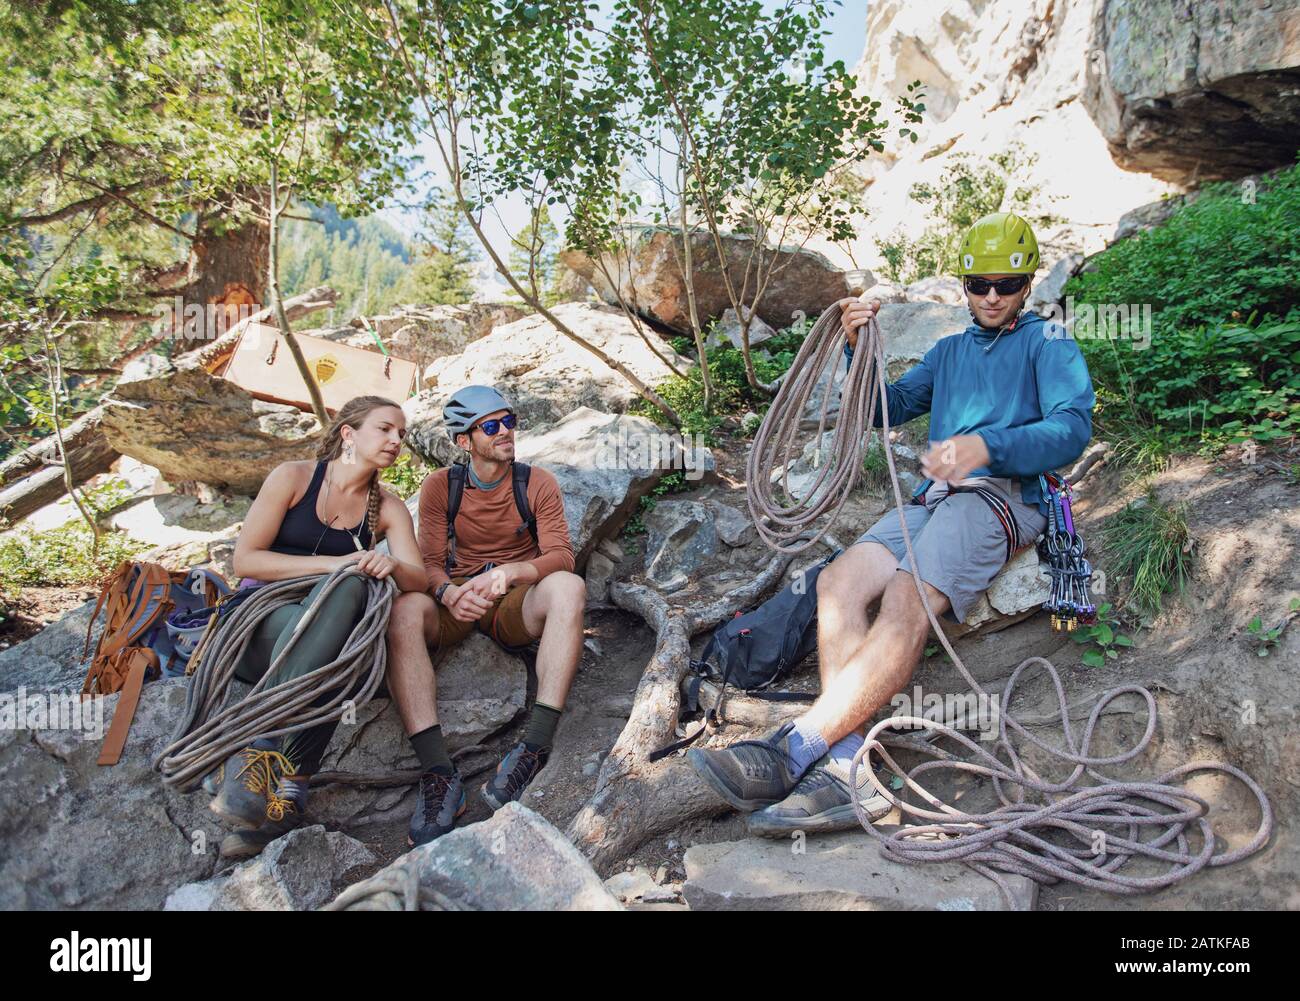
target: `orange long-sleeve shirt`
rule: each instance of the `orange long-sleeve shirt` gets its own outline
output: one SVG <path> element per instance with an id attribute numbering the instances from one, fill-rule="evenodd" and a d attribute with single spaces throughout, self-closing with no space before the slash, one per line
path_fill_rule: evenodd
<path id="1" fill-rule="evenodd" d="M 450 576 L 446 573 L 448 468 L 437 469 L 426 477 L 420 489 L 418 539 L 431 593 L 452 576 L 469 576 L 489 561 L 497 565 L 526 561 L 535 567 L 539 580 L 554 571 L 574 571 L 575 560 L 564 512 L 562 494 L 554 474 L 533 465 L 527 491 L 529 506 L 536 520 L 540 545 L 523 526 L 515 504 L 510 474 L 489 492 L 475 489 L 467 480 L 455 521 L 456 559 Z"/>

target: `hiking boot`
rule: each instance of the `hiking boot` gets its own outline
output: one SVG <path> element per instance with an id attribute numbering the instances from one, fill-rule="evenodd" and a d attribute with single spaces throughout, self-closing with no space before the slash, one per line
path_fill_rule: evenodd
<path id="1" fill-rule="evenodd" d="M 860 826 L 851 799 L 848 763 L 828 757 L 819 760 L 804 776 L 785 799 L 749 815 L 747 826 L 750 833 L 758 836 L 776 838 L 786 837 L 796 831 L 823 832 L 853 829 Z M 859 799 L 868 818 L 873 822 L 889 813 L 893 805 L 871 784 L 865 763 L 859 766 L 858 783 Z"/>
<path id="2" fill-rule="evenodd" d="M 427 843 L 449 832 L 454 828 L 456 819 L 466 811 L 467 804 L 461 777 L 458 772 L 453 772 L 449 777 L 431 769 L 420 776 L 419 799 L 408 829 L 408 845 L 413 847 Z"/>
<path id="3" fill-rule="evenodd" d="M 258 828 L 237 831 L 224 838 L 219 849 L 221 859 L 241 860 L 256 856 L 271 842 L 297 828 L 303 824 L 309 777 L 305 775 L 289 774 L 280 777 L 271 796 L 264 801 L 264 821 Z"/>
<path id="4" fill-rule="evenodd" d="M 743 812 L 750 812 L 783 800 L 794 788 L 801 776 L 792 771 L 794 766 L 789 754 L 790 737 L 794 730 L 794 723 L 788 723 L 758 739 L 741 741 L 722 749 L 693 749 L 688 752 L 687 759 L 704 781 L 733 808 Z"/>
<path id="5" fill-rule="evenodd" d="M 513 801 L 517 801 L 534 778 L 543 768 L 549 759 L 550 748 L 531 750 L 525 742 L 520 742 L 511 749 L 499 764 L 494 775 L 482 788 L 482 797 L 494 811 Z"/>
<path id="6" fill-rule="evenodd" d="M 233 755 L 221 766 L 222 774 L 218 790 L 208 808 L 235 828 L 253 828 L 261 826 L 267 818 L 268 803 L 281 777 L 296 772 L 292 762 L 281 753 L 276 742 L 269 739 L 260 739 Z"/>

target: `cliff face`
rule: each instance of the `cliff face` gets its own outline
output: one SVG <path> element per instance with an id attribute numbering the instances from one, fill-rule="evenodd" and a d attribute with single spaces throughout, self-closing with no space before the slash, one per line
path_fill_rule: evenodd
<path id="1" fill-rule="evenodd" d="M 1094 55 L 1089 62 L 1084 100 L 1119 164 L 1182 183 L 1236 177 L 1293 162 L 1300 139 L 1300 0 L 1219 0 L 1210 3 L 1181 0 L 1106 0 L 1095 5 L 1092 40 Z"/>
<path id="2" fill-rule="evenodd" d="M 861 89 L 892 113 L 895 99 L 913 79 L 926 84 L 926 110 L 917 144 L 894 137 L 862 167 L 870 218 L 854 251 L 861 264 L 878 265 L 880 241 L 899 233 L 915 238 L 927 224 L 926 208 L 907 196 L 914 183 L 938 183 L 958 157 L 987 161 L 989 154 L 1018 148 L 1008 187 L 1030 191 L 1029 212 L 1053 220 L 1038 226 L 1046 266 L 1071 251 L 1094 252 L 1109 242 L 1121 214 L 1200 179 L 1243 175 L 1293 158 L 1300 132 L 1294 106 L 1300 101 L 1298 0 L 1191 2 L 1187 0 L 936 0 L 922 4 L 874 0 L 868 10 L 866 51 L 856 71 Z"/>

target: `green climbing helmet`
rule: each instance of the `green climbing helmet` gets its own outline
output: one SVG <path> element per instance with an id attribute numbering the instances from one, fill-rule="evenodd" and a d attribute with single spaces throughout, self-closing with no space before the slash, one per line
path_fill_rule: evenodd
<path id="1" fill-rule="evenodd" d="M 973 224 L 963 240 L 958 255 L 957 275 L 1020 274 L 1034 275 L 1040 263 L 1039 250 L 1035 235 L 1026 220 L 1015 214 L 999 212 L 984 216 Z"/>

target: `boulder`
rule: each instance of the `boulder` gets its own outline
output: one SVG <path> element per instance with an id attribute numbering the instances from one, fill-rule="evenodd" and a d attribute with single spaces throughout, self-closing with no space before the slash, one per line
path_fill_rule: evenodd
<path id="1" fill-rule="evenodd" d="M 111 768 L 96 765 L 100 744 L 118 703 L 118 695 L 82 703 L 81 727 L 0 730 L 0 795 L 8 808 L 0 818 L 0 907 L 11 909 L 160 909 L 174 887 L 211 878 L 217 866 L 217 849 L 226 831 L 208 808 L 205 793 L 183 794 L 165 788 L 151 764 L 169 743 L 185 705 L 186 679 L 168 679 L 145 684 L 121 761 Z M 526 666 L 483 636 L 474 633 L 439 668 L 439 711 L 451 750 L 476 745 L 513 720 L 525 706 Z M 355 722 L 341 722 L 322 769 L 374 774 L 418 768 L 394 707 L 381 697 L 357 710 Z M 308 817 L 335 828 L 346 821 L 405 825 L 410 813 L 411 787 L 369 787 L 335 784 L 311 791 Z M 74 701 L 83 677 L 68 640 L 89 613 L 89 607 L 76 610 L 29 641 L 1 654 L 9 666 L 21 664 L 48 634 L 51 649 L 67 660 L 44 659 L 52 677 L 67 680 L 46 685 Z M 5 671 L 2 685 L 14 685 L 17 671 Z"/>
<path id="2" fill-rule="evenodd" d="M 102 425 L 105 436 L 114 449 L 157 468 L 168 481 L 199 480 L 238 494 L 254 495 L 270 471 L 280 463 L 313 455 L 321 430 L 315 417 L 294 407 L 256 400 L 245 390 L 207 371 L 196 352 L 172 361 L 150 354 L 129 364 L 104 405 Z"/>
<path id="3" fill-rule="evenodd" d="M 562 252 L 561 261 L 588 280 L 604 302 L 617 305 L 620 295 L 637 313 L 686 335 L 691 329 L 687 290 L 680 265 L 680 236 L 675 229 L 638 225 L 630 235 L 628 252 L 606 255 L 603 268 L 581 251 Z M 841 271 L 820 254 L 803 248 L 764 248 L 763 253 L 778 257 L 757 312 L 760 319 L 778 331 L 789 326 L 801 316 L 816 315 L 847 293 Z M 692 235 L 692 254 L 697 311 L 701 325 L 721 316 L 731 306 L 713 238 L 707 231 Z M 747 264 L 756 253 L 752 237 L 725 233 L 721 239 L 727 258 L 726 270 L 735 288 L 741 288 Z M 753 264 L 749 286 L 753 286 Z"/>
<path id="4" fill-rule="evenodd" d="M 271 843 L 260 855 L 239 865 L 231 872 L 207 881 L 185 884 L 168 895 L 163 907 L 167 911 L 302 911 L 319 909 L 349 884 L 346 875 L 361 867 L 375 864 L 379 860 L 363 843 L 340 832 L 327 831 L 319 824 L 295 830 Z"/>
<path id="5" fill-rule="evenodd" d="M 180 543 L 205 543 L 221 541 L 236 535 L 253 500 L 246 496 L 221 497 L 205 504 L 197 497 L 173 493 L 145 497 L 122 506 L 108 516 L 108 525 L 113 530 L 127 533 L 131 538 L 149 542 L 159 546 L 171 546 Z"/>
<path id="6" fill-rule="evenodd" d="M 1050 577 L 1040 565 L 1036 549 L 1031 546 L 1020 550 L 994 578 L 986 592 L 979 597 L 960 626 L 951 626 L 945 621 L 945 628 L 950 639 L 973 633 L 990 633 L 998 631 L 1035 614 L 1050 597 Z"/>
<path id="7" fill-rule="evenodd" d="M 518 803 L 509 803 L 485 821 L 462 827 L 413 850 L 376 875 L 375 880 L 404 885 L 413 869 L 423 885 L 433 888 L 460 906 L 476 910 L 521 910 L 525 911 L 622 910 L 619 900 L 604 886 L 594 869 L 562 833 L 537 814 Z M 390 893 L 367 898 L 370 905 L 401 907 L 399 898 Z"/>
<path id="8" fill-rule="evenodd" d="M 223 828 L 207 809 L 206 795 L 181 795 L 166 789 L 152 769 L 152 758 L 165 747 L 184 708 L 186 681 L 174 678 L 145 685 L 121 760 L 113 768 L 96 765 L 101 742 L 89 729 L 0 730 L 0 797 L 7 806 L 0 819 L 0 908 L 24 910 L 161 909 L 171 888 L 213 876 Z M 103 732 L 107 729 L 119 698 L 115 694 L 101 700 Z"/>
<path id="9" fill-rule="evenodd" d="M 352 319 L 349 326 L 328 332 L 311 331 L 359 348 L 379 351 L 375 338 L 376 333 L 392 355 L 415 362 L 421 374 L 438 358 L 459 353 L 470 343 L 485 336 L 497 326 L 513 322 L 527 316 L 530 311 L 519 305 L 507 303 L 467 303 L 458 305 L 400 306 L 392 314 Z"/>
<path id="10" fill-rule="evenodd" d="M 742 350 L 742 325 L 735 308 L 728 307 L 724 312 L 706 341 L 706 348 L 717 347 L 725 343 L 738 350 Z M 750 322 L 749 339 L 751 348 L 760 345 L 776 335 L 776 331 L 756 315 Z M 748 308 L 743 307 L 746 315 L 750 314 Z"/>
<path id="11" fill-rule="evenodd" d="M 91 600 L 64 613 L 32 637 L 0 652 L 0 691 L 13 691 L 23 687 L 31 691 L 62 690 L 80 690 L 86 671 L 86 661 L 83 657 L 83 650 L 96 601 Z M 99 625 L 104 621 L 101 613 Z"/>
<path id="12" fill-rule="evenodd" d="M 1027 309 L 1049 318 L 1048 313 L 1055 308 L 1060 308 L 1064 295 L 1064 289 L 1067 282 L 1078 273 L 1084 262 L 1083 254 L 1072 253 L 1064 256 L 1053 265 L 1046 277 L 1034 283 L 1026 304 Z"/>
<path id="13" fill-rule="evenodd" d="M 685 469 L 687 478 L 696 480 L 714 471 L 714 459 L 706 447 L 683 446 L 683 438 L 664 431 L 645 417 L 614 415 L 582 406 L 542 432 L 525 432 L 518 437 L 517 458 L 555 474 L 564 498 L 565 514 L 579 569 L 599 539 L 615 534 L 635 509 L 639 500 L 669 469 Z M 425 459 L 444 465 L 458 454 L 441 428 L 440 407 L 434 414 L 423 408 L 428 396 L 424 394 L 408 403 L 408 444 Z M 407 503 L 418 525 L 418 492 Z"/>
<path id="14" fill-rule="evenodd" d="M 1093 16 L 1092 59 L 1088 61 L 1083 101 L 1119 165 L 1129 170 L 1143 170 L 1177 183 L 1238 177 L 1258 170 L 1294 162 L 1300 118 L 1300 5 L 1293 0 L 1271 3 L 1243 0 L 1188 4 L 1179 0 L 1097 0 Z"/>
<path id="15" fill-rule="evenodd" d="M 882 304 L 876 317 L 884 339 L 884 348 L 889 379 L 896 379 L 909 368 L 919 362 L 926 352 L 943 337 L 962 332 L 971 322 L 970 312 L 965 306 L 928 302 L 909 302 L 894 304 Z"/>
<path id="16" fill-rule="evenodd" d="M 905 301 L 912 302 L 932 302 L 961 305 L 967 302 L 960 279 L 945 275 L 926 278 L 908 285 L 904 291 Z"/>
<path id="17" fill-rule="evenodd" d="M 692 910 L 891 910 L 997 911 L 1007 909 L 994 882 L 958 863 L 906 865 L 884 860 L 874 839 L 861 830 L 813 836 L 805 851 L 793 852 L 788 841 L 753 838 L 741 841 L 691 845 L 685 852 L 683 895 Z M 1017 910 L 1032 910 L 1037 898 L 1037 885 L 1025 877 L 1006 875 Z M 877 829 L 887 833 L 897 829 L 877 824 Z"/>
<path id="18" fill-rule="evenodd" d="M 877 299 L 882 303 L 899 303 L 907 301 L 907 295 L 906 288 L 892 283 L 878 283 L 866 291 L 863 297 L 868 300 Z"/>
<path id="19" fill-rule="evenodd" d="M 587 561 L 584 575 L 587 587 L 588 602 L 603 602 L 607 598 L 609 579 L 615 568 L 614 562 L 600 550 L 591 553 Z"/>
<path id="20" fill-rule="evenodd" d="M 715 527 L 713 510 L 703 503 L 687 500 L 660 500 L 643 519 L 647 530 L 646 557 L 646 576 L 652 582 L 666 589 L 673 590 L 685 585 L 687 577 L 719 549 L 719 538 Z"/>
<path id="21" fill-rule="evenodd" d="M 579 406 L 620 414 L 639 396 L 625 378 L 537 315 L 495 328 L 491 333 L 467 346 L 461 353 L 437 359 L 426 372 L 427 390 L 416 397 L 419 411 L 435 417 L 452 392 L 468 384 L 494 385 L 515 407 L 526 426 L 534 429 L 552 424 Z M 555 307 L 554 314 L 573 331 L 625 365 L 644 383 L 652 387 L 673 372 L 655 353 L 620 310 L 593 303 L 568 303 Z M 654 348 L 683 371 L 690 361 L 679 357 L 666 342 L 657 341 Z"/>

